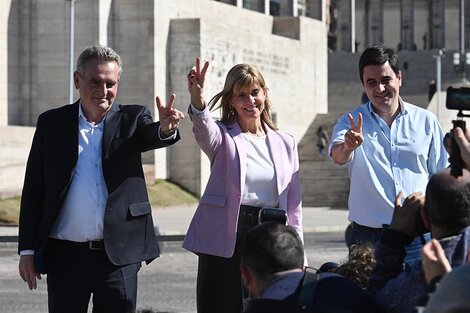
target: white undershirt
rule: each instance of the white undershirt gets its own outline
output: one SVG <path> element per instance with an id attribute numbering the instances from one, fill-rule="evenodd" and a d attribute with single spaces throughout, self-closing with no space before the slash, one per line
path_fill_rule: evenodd
<path id="1" fill-rule="evenodd" d="M 267 136 L 257 137 L 249 134 L 243 133 L 243 137 L 245 138 L 247 156 L 246 173 L 245 185 L 243 191 L 241 203 L 245 205 L 258 206 L 267 206 L 278 207 L 278 196 L 276 175 L 274 166 L 270 155 Z"/>
<path id="2" fill-rule="evenodd" d="M 102 169 L 102 137 L 104 129 L 104 120 L 95 125 L 87 121 L 83 114 L 80 105 L 79 118 L 79 130 L 78 151 L 79 155 L 72 181 L 65 200 L 49 236 L 58 239 L 82 242 L 99 239 L 103 239 L 103 229 L 104 217 L 108 193 L 104 179 Z"/>
<path id="3" fill-rule="evenodd" d="M 277 183 L 275 169 L 270 155 L 268 142 L 266 135 L 259 137 L 254 136 L 247 133 L 243 133 L 246 145 L 247 158 L 245 183 L 241 201 L 241 204 L 255 206 L 265 206 L 278 207 L 279 199 L 277 188 Z M 190 114 L 203 114 L 203 111 L 199 110 L 190 103 Z"/>

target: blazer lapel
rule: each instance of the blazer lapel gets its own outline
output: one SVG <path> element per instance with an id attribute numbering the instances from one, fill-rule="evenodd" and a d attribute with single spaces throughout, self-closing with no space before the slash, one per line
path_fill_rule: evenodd
<path id="1" fill-rule="evenodd" d="M 66 106 L 67 110 L 63 114 L 60 120 L 60 125 L 58 128 L 61 130 L 56 133 L 57 137 L 55 139 L 57 149 L 45 152 L 51 154 L 48 156 L 56 160 L 56 167 L 59 172 L 67 176 L 66 181 L 67 185 L 64 185 L 61 192 L 61 196 L 65 196 L 65 194 L 69 185 L 72 180 L 78 159 L 78 142 L 79 130 L 78 126 L 79 114 L 79 100 L 70 106 Z"/>
<path id="2" fill-rule="evenodd" d="M 66 111 L 67 116 L 65 116 L 62 120 L 64 123 L 58 135 L 64 140 L 59 140 L 60 144 L 60 151 L 62 151 L 66 154 L 66 159 L 71 161 L 71 167 L 74 168 L 77 162 L 78 158 L 78 135 L 79 129 L 78 125 L 79 119 L 79 106 L 80 100 L 70 106 L 70 110 Z"/>
<path id="3" fill-rule="evenodd" d="M 246 164 L 247 160 L 245 142 L 240 128 L 237 122 L 227 126 L 227 129 L 230 135 L 233 139 L 237 150 L 238 151 L 240 172 L 240 190 L 243 191 L 243 187 L 245 183 L 246 173 Z"/>
<path id="4" fill-rule="evenodd" d="M 271 155 L 276 175 L 277 187 L 279 196 L 284 184 L 286 171 L 284 170 L 286 167 L 284 156 L 286 155 L 285 149 L 285 145 L 282 139 L 276 132 L 272 130 L 267 127 L 268 129 L 267 133 L 269 148 Z"/>
<path id="5" fill-rule="evenodd" d="M 106 113 L 105 121 L 102 145 L 102 159 L 104 160 L 110 157 L 113 151 L 112 147 L 113 147 L 112 143 L 116 136 L 116 133 L 119 127 L 121 117 L 121 113 L 117 104 L 113 104 L 107 114 Z"/>

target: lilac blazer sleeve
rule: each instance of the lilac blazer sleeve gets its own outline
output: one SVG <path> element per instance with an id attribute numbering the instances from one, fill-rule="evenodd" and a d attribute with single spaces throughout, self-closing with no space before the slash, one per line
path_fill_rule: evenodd
<path id="1" fill-rule="evenodd" d="M 236 241 L 236 233 L 239 209 L 246 172 L 246 153 L 244 140 L 239 125 L 236 123 L 229 125 L 214 121 L 207 107 L 201 114 L 193 114 L 189 109 L 189 114 L 193 124 L 193 131 L 195 138 L 201 149 L 209 158 L 211 165 L 211 172 L 204 192 L 189 227 L 183 243 L 184 248 L 196 253 L 202 253 L 224 257 L 232 257 Z M 279 196 L 279 206 L 287 211 L 288 219 L 288 224 L 295 228 L 303 240 L 301 199 L 298 156 L 296 143 L 293 137 L 283 132 L 267 130 L 268 141 L 276 173 Z"/>

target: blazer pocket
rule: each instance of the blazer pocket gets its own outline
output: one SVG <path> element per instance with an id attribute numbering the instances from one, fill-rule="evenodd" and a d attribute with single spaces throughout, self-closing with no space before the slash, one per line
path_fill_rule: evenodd
<path id="1" fill-rule="evenodd" d="M 137 203 L 129 205 L 129 211 L 131 216 L 134 217 L 138 217 L 144 215 L 150 214 L 152 210 L 149 202 L 140 202 L 142 203 Z"/>
<path id="2" fill-rule="evenodd" d="M 211 205 L 220 206 L 224 206 L 226 203 L 226 197 L 222 196 L 205 194 L 201 197 L 200 202 L 201 203 Z"/>

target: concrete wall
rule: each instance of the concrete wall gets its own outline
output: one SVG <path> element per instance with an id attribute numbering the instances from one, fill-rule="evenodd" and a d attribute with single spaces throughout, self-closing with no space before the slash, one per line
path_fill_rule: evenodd
<path id="1" fill-rule="evenodd" d="M 361 103 L 362 86 L 359 77 L 358 65 L 360 54 L 340 53 L 329 54 L 329 93 L 328 98 L 329 108 L 329 112 L 345 112 L 351 110 Z M 404 100 L 425 108 L 429 105 L 428 96 L 429 81 L 436 78 L 436 60 L 434 56 L 437 52 L 436 50 L 427 50 L 423 51 L 403 51 L 399 52 L 400 63 L 403 78 L 400 93 Z M 455 85 L 460 82 L 460 77 L 453 67 L 453 59 L 452 55 L 455 50 L 449 50 L 442 59 L 441 70 L 442 90 L 446 90 L 448 86 Z M 468 66 L 466 76 L 470 78 L 470 69 Z M 406 63 L 407 69 L 403 68 Z"/>
<path id="2" fill-rule="evenodd" d="M 233 8 L 223 4 L 207 2 L 200 3 L 207 5 L 201 17 L 182 19 L 172 19 L 170 23 L 168 42 L 169 60 L 169 81 L 170 91 L 178 94 L 176 106 L 185 113 L 189 102 L 189 95 L 187 91 L 186 73 L 193 64 L 196 56 L 200 56 L 211 63 L 206 77 L 205 92 L 207 100 L 223 88 L 226 74 L 233 65 L 240 63 L 252 63 L 259 67 L 265 78 L 270 91 L 270 95 L 280 128 L 293 134 L 299 142 L 316 114 L 327 112 L 326 34 L 322 23 L 309 18 L 297 17 L 287 17 L 273 18 L 260 13 L 244 10 L 232 15 Z M 190 190 L 199 194 L 203 191 L 209 172 L 210 166 L 206 156 L 202 155 L 191 133 L 191 125 L 189 120 L 179 125 L 184 135 L 180 143 L 169 148 L 171 178 Z M 272 35 L 273 29 L 284 36 Z M 213 117 L 218 117 L 220 112 L 216 111 Z M 310 49 L 315 46 L 321 49 Z M 179 12 L 179 16 L 183 16 L 183 12 Z"/>
<path id="3" fill-rule="evenodd" d="M 176 107 L 185 112 L 189 101 L 185 75 L 198 55 L 212 62 L 207 81 L 206 96 L 210 97 L 220 90 L 228 70 L 238 62 L 253 63 L 261 69 L 267 82 L 280 128 L 291 133 L 300 140 L 317 113 L 327 113 L 327 65 L 326 32 L 323 22 L 303 17 L 274 18 L 266 14 L 215 1 L 203 0 L 140 0 L 81 0 L 75 2 L 75 34 L 74 63 L 85 46 L 101 43 L 113 47 L 122 57 L 124 66 L 117 103 L 142 103 L 155 112 L 155 96 L 159 95 L 166 102 L 170 93 L 177 93 Z M 0 124 L 33 126 L 41 112 L 68 103 L 69 69 L 69 2 L 62 0 L 10 0 L 0 4 L 0 38 L 9 38 L 0 42 Z M 156 163 L 155 172 L 156 178 L 170 178 L 196 193 L 200 193 L 209 172 L 209 165 L 206 157 L 202 155 L 192 136 L 190 120 L 180 123 L 183 139 L 176 146 L 144 155 L 145 160 Z M 8 62 L 8 73 L 1 65 Z M 74 100 L 78 100 L 78 92 L 74 90 Z M 2 150 L 11 148 L 0 145 Z"/>
<path id="4" fill-rule="evenodd" d="M 8 103 L 8 41 L 8 24 L 9 20 L 8 16 L 10 11 L 11 1 L 5 1 L 4 9 L 0 10 L 0 126 L 6 126 L 8 121 L 8 108 L 6 104 Z"/>
<path id="5" fill-rule="evenodd" d="M 383 12 L 383 44 L 390 47 L 397 48 L 401 40 L 400 35 L 400 0 L 385 0 L 383 3 L 384 14 Z M 445 6 L 444 19 L 445 23 L 444 27 L 445 49 L 459 49 L 459 0 L 445 0 Z M 414 37 L 414 42 L 418 50 L 423 49 L 423 35 L 427 34 L 429 36 L 429 27 L 430 20 L 429 15 L 429 0 L 414 0 L 414 23 L 413 27 Z M 373 44 L 371 35 L 368 43 L 366 40 L 366 33 L 364 29 L 365 22 L 364 10 L 366 0 L 355 0 L 356 4 L 356 38 L 360 44 L 358 51 L 362 51 L 369 45 Z M 429 48 L 429 37 L 428 38 L 427 44 Z M 467 47 L 468 45 L 468 36 L 467 38 Z"/>
<path id="6" fill-rule="evenodd" d="M 34 132 L 34 127 L 8 126 L 10 127 L 0 126 L 0 199 L 17 195 L 19 195 L 22 187 L 25 170 L 25 164 L 27 160 Z"/>

